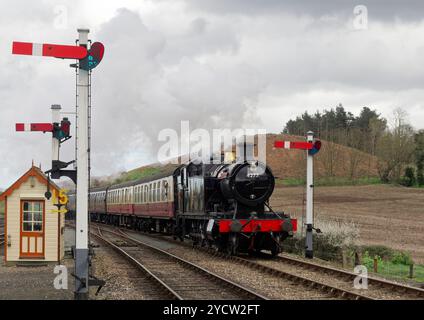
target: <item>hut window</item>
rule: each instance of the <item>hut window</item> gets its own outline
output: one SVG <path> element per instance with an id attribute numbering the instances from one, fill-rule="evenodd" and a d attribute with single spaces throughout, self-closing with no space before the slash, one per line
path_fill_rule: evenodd
<path id="1" fill-rule="evenodd" d="M 24 201 L 22 205 L 23 223 L 22 230 L 28 232 L 43 232 L 43 219 L 44 203 L 39 201 Z"/>

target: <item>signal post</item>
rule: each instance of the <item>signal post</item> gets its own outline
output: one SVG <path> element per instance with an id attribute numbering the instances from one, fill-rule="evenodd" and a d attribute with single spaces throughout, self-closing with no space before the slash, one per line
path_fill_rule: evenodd
<path id="1" fill-rule="evenodd" d="M 306 138 L 307 142 L 275 141 L 274 146 L 275 148 L 292 149 L 297 149 L 306 150 L 307 162 L 306 196 L 306 228 L 305 251 L 305 258 L 313 258 L 313 232 L 314 228 L 318 233 L 322 232 L 318 229 L 315 229 L 313 224 L 314 220 L 313 215 L 313 190 L 314 186 L 313 177 L 313 163 L 314 155 L 320 150 L 321 146 L 320 140 L 314 140 L 314 134 L 312 131 L 308 131 Z"/>
<path id="2" fill-rule="evenodd" d="M 76 199 L 76 233 L 75 256 L 75 268 L 76 282 L 75 299 L 88 299 L 88 293 L 89 270 L 88 225 L 88 205 L 89 179 L 88 156 L 89 152 L 88 145 L 88 123 L 89 79 L 88 70 L 84 70 L 80 68 L 77 77 L 77 110 L 78 114 L 77 121 L 77 185 L 76 190 L 77 194 Z M 79 37 L 79 46 L 87 48 L 89 29 L 78 29 Z"/>
<path id="3" fill-rule="evenodd" d="M 70 122 L 65 117 L 60 123 L 60 105 L 52 105 L 52 123 L 35 124 L 16 124 L 16 131 L 33 131 L 52 132 L 52 169 L 48 171 L 53 179 L 58 179 L 63 176 L 71 178 L 76 185 L 77 194 L 76 205 L 76 219 L 75 268 L 74 275 L 75 279 L 75 299 L 88 299 L 89 285 L 96 285 L 101 286 L 105 283 L 99 279 L 89 279 L 89 251 L 88 234 L 89 230 L 88 219 L 89 165 L 89 99 L 90 87 L 89 74 L 102 60 L 104 52 L 104 46 L 98 42 L 93 43 L 88 49 L 88 29 L 78 29 L 78 46 L 28 43 L 24 42 L 13 42 L 12 54 L 62 58 L 67 59 L 74 59 L 79 62 L 70 66 L 78 68 L 77 79 L 77 140 L 76 145 L 77 151 L 76 170 L 64 170 L 67 166 L 76 161 L 64 162 L 60 161 L 59 157 L 60 143 L 69 139 Z M 48 190 L 45 197 L 51 196 Z"/>

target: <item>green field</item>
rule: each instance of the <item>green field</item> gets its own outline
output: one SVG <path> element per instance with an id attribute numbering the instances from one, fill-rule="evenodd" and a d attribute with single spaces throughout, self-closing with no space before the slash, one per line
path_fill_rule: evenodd
<path id="1" fill-rule="evenodd" d="M 330 178 L 319 178 L 315 180 L 315 186 L 340 186 L 363 185 L 368 185 L 381 184 L 380 178 L 376 177 L 365 177 L 359 178 L 352 180 L 348 178 L 338 177 L 332 177 Z M 286 178 L 282 179 L 276 179 L 276 186 L 300 186 L 305 185 L 305 179 L 293 178 Z"/>

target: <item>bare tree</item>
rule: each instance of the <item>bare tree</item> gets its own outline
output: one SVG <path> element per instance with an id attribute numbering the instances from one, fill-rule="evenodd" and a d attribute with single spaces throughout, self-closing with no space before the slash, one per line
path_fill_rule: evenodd
<path id="1" fill-rule="evenodd" d="M 407 113 L 402 109 L 398 108 L 394 110 L 392 125 L 382 136 L 377 145 L 377 154 L 379 158 L 378 165 L 378 169 L 381 180 L 387 182 L 392 181 L 399 182 L 404 167 L 412 162 L 415 148 L 414 135 L 414 131 L 410 124 L 407 121 Z"/>

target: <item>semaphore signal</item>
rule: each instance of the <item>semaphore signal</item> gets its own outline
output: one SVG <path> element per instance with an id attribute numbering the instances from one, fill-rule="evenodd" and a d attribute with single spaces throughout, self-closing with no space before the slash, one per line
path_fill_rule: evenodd
<path id="1" fill-rule="evenodd" d="M 75 59 L 80 60 L 86 58 L 88 54 L 87 48 L 81 46 L 63 45 L 47 44 L 43 44 L 24 42 L 13 42 L 12 49 L 12 54 L 21 55 L 43 56 L 48 57 L 52 57 L 66 59 Z"/>
<path id="2" fill-rule="evenodd" d="M 314 140 L 314 135 L 312 131 L 307 132 L 307 141 L 296 142 L 286 141 L 274 141 L 274 148 L 293 149 L 307 150 L 307 168 L 306 191 L 307 195 L 306 200 L 306 243 L 305 258 L 313 258 L 313 238 L 312 234 L 314 229 L 319 233 L 322 232 L 318 229 L 315 229 L 313 223 L 313 187 L 314 189 L 313 180 L 313 156 L 318 153 L 321 147 L 321 140 Z"/>
<path id="3" fill-rule="evenodd" d="M 89 47 L 88 35 L 89 29 L 78 29 L 79 36 L 78 46 L 72 45 L 44 44 L 14 41 L 12 45 L 12 53 L 18 55 L 24 55 L 50 57 L 79 60 L 70 66 L 80 69 L 77 73 L 77 147 L 76 170 L 64 170 L 67 166 L 76 161 L 64 162 L 59 160 L 60 144 L 70 138 L 70 121 L 66 118 L 60 120 L 60 105 L 52 105 L 52 113 L 53 119 L 52 123 L 44 123 L 16 124 L 16 131 L 31 131 L 52 132 L 52 169 L 48 171 L 53 179 L 58 179 L 63 176 L 69 176 L 77 186 L 76 234 L 75 255 L 75 299 L 88 299 L 89 285 L 97 285 L 102 286 L 105 282 L 89 278 L 88 218 L 89 165 L 89 106 L 91 87 L 89 79 L 91 70 L 101 62 L 104 54 L 104 45 L 96 41 Z"/>

